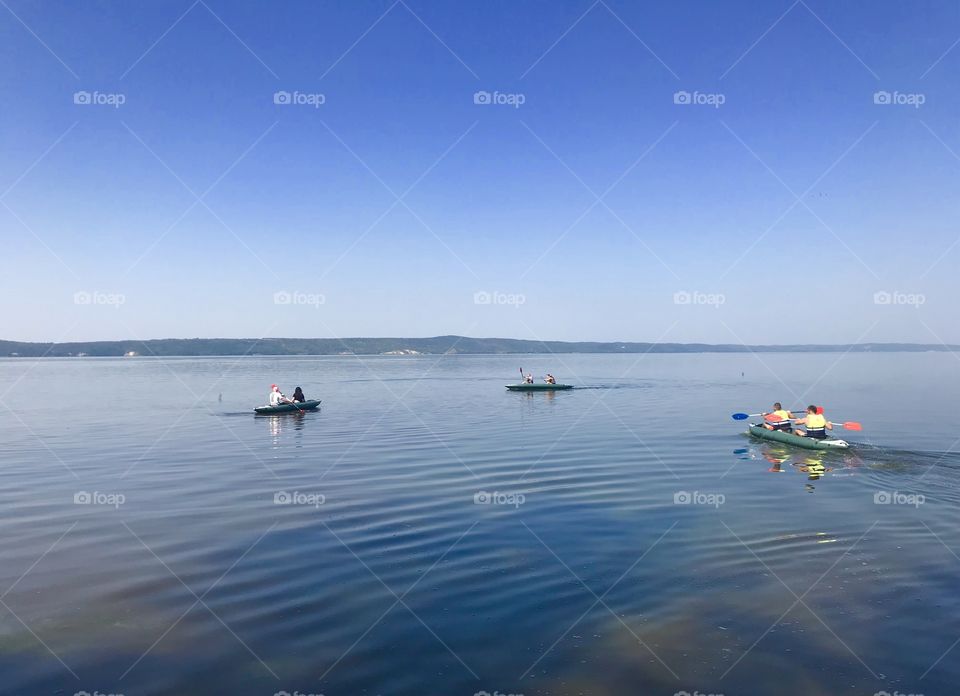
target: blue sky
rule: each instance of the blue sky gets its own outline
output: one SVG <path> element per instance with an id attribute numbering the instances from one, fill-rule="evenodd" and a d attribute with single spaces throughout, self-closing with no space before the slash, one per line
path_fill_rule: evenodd
<path id="1" fill-rule="evenodd" d="M 46 3 L 5 0 L 0 10 L 0 143 L 0 259 L 4 339 L 71 340 L 212 336 L 416 336 L 448 334 L 554 339 L 776 343 L 899 341 L 960 343 L 955 307 L 960 169 L 960 8 L 955 3 L 711 2 L 424 2 L 258 3 L 217 1 Z"/>

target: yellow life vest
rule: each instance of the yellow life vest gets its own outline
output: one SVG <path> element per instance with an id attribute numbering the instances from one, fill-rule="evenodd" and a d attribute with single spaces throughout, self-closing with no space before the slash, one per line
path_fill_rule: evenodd
<path id="1" fill-rule="evenodd" d="M 790 415 L 788 411 L 782 409 L 775 411 L 771 414 L 780 419 L 780 421 L 786 421 L 790 419 Z"/>
<path id="2" fill-rule="evenodd" d="M 826 426 L 826 420 L 824 416 L 820 414 L 807 414 L 805 420 L 806 424 L 809 429 L 824 429 Z"/>

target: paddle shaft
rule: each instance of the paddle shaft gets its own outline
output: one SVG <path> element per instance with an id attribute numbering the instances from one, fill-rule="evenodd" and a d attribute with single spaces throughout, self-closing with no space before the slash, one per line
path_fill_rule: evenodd
<path id="1" fill-rule="evenodd" d="M 849 421 L 843 422 L 835 422 L 831 420 L 830 423 L 835 426 L 839 426 L 849 430 L 853 430 L 858 431 L 862 430 L 862 424 L 858 422 L 853 422 Z M 764 417 L 771 414 L 751 414 L 737 413 L 732 415 L 734 420 L 746 420 L 747 418 L 760 417 Z M 799 420 L 798 418 L 794 418 L 793 421 Z"/>
<path id="2" fill-rule="evenodd" d="M 302 407 L 298 406 L 298 402 L 288 398 L 280 392 L 281 396 L 285 401 L 285 402 L 289 404 L 294 405 L 297 410 L 303 412 L 304 410 Z"/>

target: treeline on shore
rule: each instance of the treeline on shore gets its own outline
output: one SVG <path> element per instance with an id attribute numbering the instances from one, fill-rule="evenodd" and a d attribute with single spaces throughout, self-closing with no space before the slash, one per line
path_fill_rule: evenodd
<path id="1" fill-rule="evenodd" d="M 513 354 L 554 353 L 590 353 L 613 354 L 659 353 L 838 352 L 943 352 L 960 351 L 960 346 L 939 344 L 873 343 L 825 345 L 750 345 L 730 344 L 544 341 L 500 338 L 475 338 L 455 336 L 441 336 L 426 338 L 285 338 L 235 339 L 213 338 L 134 340 L 59 343 L 43 343 L 0 341 L 0 357 L 97 357 L 142 356 L 148 357 L 269 355 L 274 356 L 321 355 Z"/>

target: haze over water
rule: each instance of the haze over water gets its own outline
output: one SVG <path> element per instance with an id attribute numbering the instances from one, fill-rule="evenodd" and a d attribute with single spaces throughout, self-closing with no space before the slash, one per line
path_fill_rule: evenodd
<path id="1" fill-rule="evenodd" d="M 869 355 L 591 355 L 157 359 L 0 360 L 6 415 L 0 422 L 5 480 L 0 492 L 0 693 L 273 694 L 281 691 L 323 694 L 593 694 L 758 693 L 761 684 L 782 694 L 955 693 L 960 530 L 957 435 L 947 414 L 960 383 L 960 360 L 940 353 Z M 856 445 L 850 452 L 821 454 L 785 449 L 749 439 L 731 412 L 757 412 L 776 399 L 792 406 L 821 403 L 834 420 L 859 420 L 864 431 L 837 433 Z M 254 417 L 272 381 L 323 400 L 321 412 L 277 417 Z M 572 392 L 525 395 L 504 390 L 521 368 L 578 385 Z M 818 480 L 796 469 L 814 462 L 829 470 Z"/>

